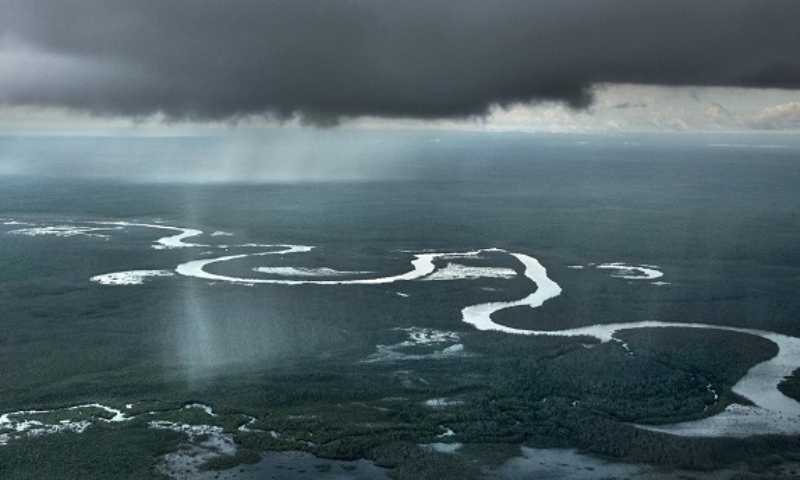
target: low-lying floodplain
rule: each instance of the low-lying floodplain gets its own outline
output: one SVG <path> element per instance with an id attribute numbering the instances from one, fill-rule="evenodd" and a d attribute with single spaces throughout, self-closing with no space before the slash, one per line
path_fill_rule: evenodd
<path id="1" fill-rule="evenodd" d="M 798 195 L 788 181 L 797 166 L 770 150 L 771 171 L 738 159 L 749 174 L 727 178 L 699 146 L 687 177 L 642 160 L 625 146 L 614 147 L 602 170 L 582 157 L 582 142 L 570 167 L 542 161 L 497 185 L 460 178 L 444 181 L 258 186 L 105 185 L 91 182 L 60 185 L 24 180 L 6 181 L 0 199 L 0 479 L 302 479 L 743 478 L 789 477 L 800 472 L 800 295 L 800 259 L 795 245 L 800 222 L 791 202 L 775 203 L 775 191 Z M 740 181 L 734 197 L 727 182 Z"/>
<path id="2" fill-rule="evenodd" d="M 460 332 L 415 327 L 395 328 L 396 344 L 376 344 L 375 351 L 352 365 L 352 371 L 386 369 L 382 376 L 396 376 L 400 388 L 381 398 L 350 398 L 348 402 L 283 415 L 246 409 L 215 413 L 211 406 L 195 402 L 178 406 L 134 399 L 119 408 L 93 403 L 49 409 L 4 412 L 0 418 L 0 445 L 5 446 L 48 436 L 78 435 L 114 424 L 131 423 L 141 429 L 177 433 L 181 441 L 157 462 L 156 471 L 174 478 L 202 478 L 241 464 L 260 465 L 238 473 L 256 475 L 269 462 L 260 452 L 288 450 L 308 452 L 329 459 L 328 464 L 316 457 L 295 456 L 291 464 L 314 457 L 317 470 L 301 466 L 285 467 L 299 475 L 308 470 L 324 477 L 335 461 L 368 458 L 401 474 L 409 465 L 403 456 L 429 457 L 433 470 L 454 460 L 469 439 L 485 456 L 506 450 L 495 445 L 513 445 L 528 436 L 519 419 L 535 420 L 536 429 L 550 430 L 571 417 L 579 429 L 582 421 L 625 420 L 616 427 L 644 437 L 644 431 L 684 437 L 750 437 L 774 434 L 795 435 L 800 434 L 800 403 L 782 394 L 779 387 L 800 363 L 800 338 L 762 330 L 698 323 L 651 321 L 601 324 L 555 330 L 512 327 L 493 320 L 495 312 L 525 306 L 530 312 L 562 294 L 562 287 L 548 276 L 548 270 L 534 257 L 490 247 L 463 252 L 401 252 L 411 258 L 407 271 L 382 275 L 373 271 L 353 271 L 293 266 L 291 262 L 314 251 L 312 245 L 220 244 L 195 243 L 203 231 L 157 223 L 85 221 L 69 225 L 24 227 L 7 231 L 8 235 L 69 237 L 111 231 L 119 236 L 140 228 L 178 233 L 155 239 L 152 249 L 203 249 L 203 258 L 156 270 L 133 270 L 99 274 L 86 280 L 111 288 L 137 288 L 147 282 L 205 281 L 207 287 L 226 283 L 237 287 L 267 284 L 298 288 L 306 285 L 358 288 L 370 285 L 401 285 L 428 280 L 525 279 L 531 292 L 517 299 L 465 305 L 460 320 L 480 331 L 494 331 L 521 336 L 506 341 L 520 346 L 528 336 L 541 338 L 559 359 L 605 349 L 623 369 L 605 374 L 627 376 L 626 369 L 646 369 L 654 360 L 651 354 L 638 361 L 640 331 L 669 338 L 689 332 L 699 339 L 716 335 L 735 350 L 738 342 L 748 347 L 736 353 L 740 364 L 727 366 L 742 377 L 709 370 L 704 376 L 693 372 L 698 368 L 666 368 L 649 370 L 654 382 L 676 382 L 658 386 L 669 393 L 654 396 L 639 377 L 632 389 L 646 402 L 676 402 L 650 410 L 643 419 L 637 415 L 643 408 L 611 410 L 594 418 L 581 419 L 582 402 L 595 403 L 605 388 L 612 397 L 622 382 L 596 377 L 596 389 L 558 391 L 573 377 L 569 360 L 557 371 L 529 385 L 543 391 L 532 406 L 530 394 L 491 399 L 480 382 L 481 370 L 469 368 L 464 375 L 474 379 L 442 379 L 454 365 L 481 362 L 489 347 L 502 348 L 503 339 L 496 337 L 485 346 L 476 333 L 466 349 Z M 587 267 L 615 271 L 610 277 L 646 282 L 665 275 L 656 265 L 638 266 L 615 262 Z M 196 344 L 212 371 L 219 354 L 212 345 Z M 474 474 L 498 474 L 512 468 L 504 462 L 479 468 L 473 464 Z M 476 400 L 498 410 L 499 418 L 481 419 L 483 412 L 474 412 Z M 388 475 L 374 463 L 364 463 L 360 471 L 369 478 Z M 226 272 L 227 263 L 248 263 L 248 277 Z M 674 458 L 678 467 L 693 467 L 699 459 Z M 249 266 L 279 256 L 281 266 Z M 213 390 L 199 372 L 193 382 Z M 702 410 L 687 408 L 686 399 L 702 405 Z M 396 445 L 382 443 L 387 438 L 396 438 Z M 672 361 L 682 361 L 678 348 Z M 542 351 L 522 357 L 530 361 Z M 675 395 L 683 389 L 690 399 Z M 303 404 L 283 406 L 294 411 Z M 6 220 L 6 225 L 18 225 L 18 220 Z M 529 348 L 542 350 L 534 340 Z M 384 458 L 398 456 L 398 464 Z M 328 383 L 324 374 L 315 381 Z M 114 240 L 103 233 L 103 241 Z M 486 433 L 493 441 L 484 443 Z"/>

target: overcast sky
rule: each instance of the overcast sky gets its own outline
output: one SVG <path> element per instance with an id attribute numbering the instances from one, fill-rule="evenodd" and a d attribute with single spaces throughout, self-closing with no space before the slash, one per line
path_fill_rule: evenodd
<path id="1" fill-rule="evenodd" d="M 745 129 L 800 130 L 800 0 L 660 0 L 288 0 L 165 1 L 161 0 L 0 0 L 0 127 L 47 125 L 87 126 L 161 122 L 228 122 L 256 116 L 325 125 L 345 121 L 359 125 L 400 125 L 417 124 L 526 130 L 641 129 Z"/>

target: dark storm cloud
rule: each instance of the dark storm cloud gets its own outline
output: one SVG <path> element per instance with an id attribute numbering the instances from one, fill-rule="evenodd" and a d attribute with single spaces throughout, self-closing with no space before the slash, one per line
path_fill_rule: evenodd
<path id="1" fill-rule="evenodd" d="M 246 0 L 128 0 L 0 0 L 0 101 L 9 104 L 55 105 L 80 108 L 103 114 L 146 115 L 159 111 L 175 119 L 224 119 L 264 113 L 287 117 L 301 112 L 307 121 L 323 124 L 339 117 L 367 115 L 428 118 L 465 116 L 484 113 L 491 104 L 558 99 L 578 108 L 590 102 L 591 85 L 602 82 L 800 88 L 800 0 L 707 0 L 288 0 L 284 1 Z"/>

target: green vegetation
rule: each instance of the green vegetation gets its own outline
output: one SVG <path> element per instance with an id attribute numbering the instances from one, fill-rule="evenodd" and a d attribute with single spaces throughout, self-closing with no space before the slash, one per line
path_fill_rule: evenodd
<path id="1" fill-rule="evenodd" d="M 81 434 L 46 435 L 13 442 L 0 447 L 0 478 L 18 480 L 55 480 L 70 479 L 105 480 L 109 479 L 142 480 L 164 479 L 169 478 L 158 473 L 156 469 L 160 456 L 176 450 L 181 442 L 185 440 L 184 435 L 174 432 L 148 429 L 145 424 L 137 423 L 122 426 L 97 424 Z"/>
<path id="2" fill-rule="evenodd" d="M 622 330 L 616 336 L 626 342 L 636 355 L 642 355 L 668 365 L 675 365 L 707 378 L 712 384 L 730 387 L 743 376 L 751 366 L 774 357 L 778 352 L 777 345 L 766 339 L 745 333 L 708 329 L 682 328 L 643 328 L 631 330 Z"/>
<path id="3" fill-rule="evenodd" d="M 615 460 L 702 469 L 749 461 L 754 472 L 773 471 L 775 462 L 800 458 L 799 438 L 770 436 L 742 439 L 680 438 L 637 429 L 630 422 L 664 423 L 709 416 L 738 399 L 729 389 L 750 367 L 774 354 L 774 345 L 752 336 L 711 330 L 653 329 L 619 332 L 620 341 L 601 344 L 592 338 L 531 337 L 476 331 L 461 322 L 461 308 L 474 303 L 517 300 L 535 288 L 526 278 L 366 285 L 357 287 L 212 285 L 194 278 L 160 278 L 136 287 L 104 287 L 87 281 L 93 275 L 136 269 L 168 269 L 201 255 L 199 249 L 154 250 L 149 246 L 161 233 L 128 228 L 113 239 L 30 237 L 6 234 L 16 226 L 0 224 L 0 414 L 19 410 L 60 408 L 98 402 L 140 417 L 128 423 L 110 424 L 97 420 L 83 433 L 21 438 L 0 447 L 0 479 L 152 479 L 163 456 L 189 442 L 185 434 L 146 427 L 150 419 L 220 427 L 238 443 L 239 454 L 210 461 L 205 468 L 221 468 L 253 460 L 264 450 L 303 450 L 328 459 L 371 459 L 398 478 L 465 478 L 516 454 L 517 446 L 577 448 Z M 551 143 L 534 136 L 506 136 L 502 148 L 491 138 L 460 137 L 455 150 L 431 150 L 409 163 L 416 172 L 412 181 L 335 184 L 204 186 L 37 183 L 0 179 L 2 217 L 45 224 L 70 220 L 165 220 L 174 225 L 235 232 L 237 242 L 305 244 L 318 247 L 306 256 L 264 257 L 218 268 L 249 274 L 257 266 L 288 266 L 399 273 L 407 270 L 411 250 L 462 251 L 493 246 L 538 257 L 564 292 L 539 308 L 517 307 L 496 313 L 497 322 L 529 328 L 560 329 L 597 323 L 651 320 L 697 322 L 762 329 L 798 336 L 800 260 L 795 238 L 799 226 L 796 151 L 731 149 L 723 156 L 709 155 L 708 149 L 620 147 L 603 152 Z M 459 333 L 466 356 L 423 360 L 365 363 L 377 345 L 392 345 L 408 339 L 400 329 L 411 325 Z M 565 266 L 610 261 L 659 264 L 670 286 L 625 281 L 596 269 L 573 270 Z M 38 415 L 37 420 L 53 422 L 109 416 L 97 410 Z M 464 443 L 456 453 L 442 454 L 418 446 L 443 441 Z M 779 388 L 800 400 L 797 371 Z M 211 405 L 217 417 L 183 405 L 195 402 Z M 518 263 L 504 258 L 485 265 L 520 269 Z M 405 348 L 406 353 L 428 353 L 448 345 Z M 447 428 L 456 435 L 440 438 Z"/>
<path id="4" fill-rule="evenodd" d="M 518 444 L 539 447 L 574 447 L 613 458 L 681 468 L 713 469 L 734 461 L 751 458 L 755 466 L 766 453 L 800 452 L 795 438 L 766 438 L 762 440 L 695 439 L 671 437 L 637 429 L 624 422 L 669 422 L 705 416 L 735 399 L 729 387 L 747 368 L 775 354 L 774 344 L 749 335 L 708 330 L 666 328 L 623 331 L 619 335 L 631 352 L 618 342 L 601 344 L 592 338 L 516 336 L 493 332 L 465 332 L 460 335 L 468 356 L 414 361 L 361 363 L 320 360 L 287 361 L 264 369 L 245 369 L 236 374 L 220 374 L 197 380 L 191 386 L 178 383 L 158 401 L 144 400 L 129 411 L 142 416 L 130 423 L 106 426 L 96 423 L 83 434 L 68 434 L 15 441 L 0 450 L 0 460 L 42 442 L 46 451 L 62 440 L 66 447 L 103 434 L 133 439 L 131 448 L 150 434 L 172 442 L 137 452 L 131 461 L 147 456 L 150 469 L 167 450 L 176 448 L 183 435 L 146 429 L 145 420 L 158 419 L 193 425 L 217 425 L 233 436 L 239 447 L 237 455 L 213 458 L 201 468 L 218 470 L 256 461 L 263 450 L 303 450 L 324 458 L 348 460 L 366 458 L 392 470 L 394 478 L 444 478 L 456 471 L 477 477 L 480 468 L 495 466 L 518 453 Z M 466 445 L 453 455 L 421 450 L 418 444 L 438 442 L 446 427 L 457 433 L 451 438 Z M 38 458 L 38 473 L 46 477 L 48 468 L 57 470 L 60 456 Z M 181 408 L 192 402 L 211 404 L 218 416 L 210 416 L 200 408 Z M 129 473 L 115 471 L 119 478 L 139 478 L 139 469 Z M 41 417 L 55 421 L 70 416 L 56 412 Z M 427 406 L 427 400 L 445 399 L 442 407 Z M 256 419 L 244 433 L 237 428 L 250 422 L 249 414 Z M 98 442 L 96 455 L 101 455 L 109 443 Z M 108 416 L 105 412 L 90 410 L 80 415 Z M 714 399 L 712 390 L 720 393 L 720 401 Z"/>
<path id="5" fill-rule="evenodd" d="M 579 446 L 587 451 L 625 460 L 645 461 L 665 466 L 708 469 L 746 458 L 753 458 L 776 446 L 774 438 L 759 448 L 757 441 L 677 438 L 640 430 L 621 421 L 672 421 L 701 417 L 717 406 L 707 384 L 724 393 L 731 385 L 723 382 L 775 353 L 773 344 L 748 335 L 715 331 L 706 339 L 705 330 L 659 329 L 639 337 L 625 335 L 633 356 L 618 343 L 599 344 L 586 338 L 516 336 L 490 332 L 462 334 L 466 350 L 480 356 L 446 360 L 352 365 L 343 370 L 328 364 L 325 375 L 282 373 L 264 381 L 280 390 L 282 396 L 261 398 L 264 405 L 274 405 L 253 427 L 280 432 L 280 438 L 258 433 L 238 434 L 237 441 L 247 449 L 303 450 L 328 458 L 342 459 L 371 458 L 382 466 L 394 468 L 398 479 L 408 475 L 434 479 L 453 462 L 490 466 L 514 454 L 512 445 L 549 446 Z M 443 425 L 453 430 L 465 447 L 455 455 L 419 451 L 417 444 L 437 441 Z M 464 402 L 441 408 L 425 407 L 424 401 L 435 397 Z M 696 368 L 701 356 L 726 358 L 729 362 L 709 363 L 704 371 Z M 658 350 L 649 350 L 644 338 L 660 337 Z M 788 453 L 796 447 L 794 440 L 786 439 L 777 443 Z M 683 364 L 675 360 L 688 351 L 702 352 L 687 356 Z M 451 373 L 455 367 L 466 373 L 455 377 Z M 327 392 L 325 400 L 317 394 Z"/>
<path id="6" fill-rule="evenodd" d="M 800 401 L 800 367 L 799 369 L 794 370 L 791 375 L 787 377 L 778 385 L 778 389 L 785 395 L 796 400 Z"/>
<path id="7" fill-rule="evenodd" d="M 481 478 L 480 463 L 454 455 L 417 450 L 412 456 L 405 458 L 403 462 L 393 469 L 391 475 L 396 480 L 434 479 L 449 480 L 477 480 Z"/>

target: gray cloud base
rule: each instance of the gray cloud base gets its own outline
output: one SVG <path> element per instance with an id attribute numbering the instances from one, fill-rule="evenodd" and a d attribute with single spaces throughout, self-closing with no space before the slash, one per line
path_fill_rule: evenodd
<path id="1" fill-rule="evenodd" d="M 160 112 L 173 119 L 216 120 L 263 114 L 287 117 L 298 114 L 314 124 L 363 115 L 424 118 L 459 117 L 484 114 L 492 104 L 558 99 L 578 108 L 591 102 L 591 86 L 602 82 L 800 88 L 800 2 L 795 0 L 659 1 L 635 0 L 368 0 L 214 1 L 0 0 L 0 68 L 0 101 L 9 105 L 47 105 L 79 108 L 102 114 L 142 116 Z"/>

